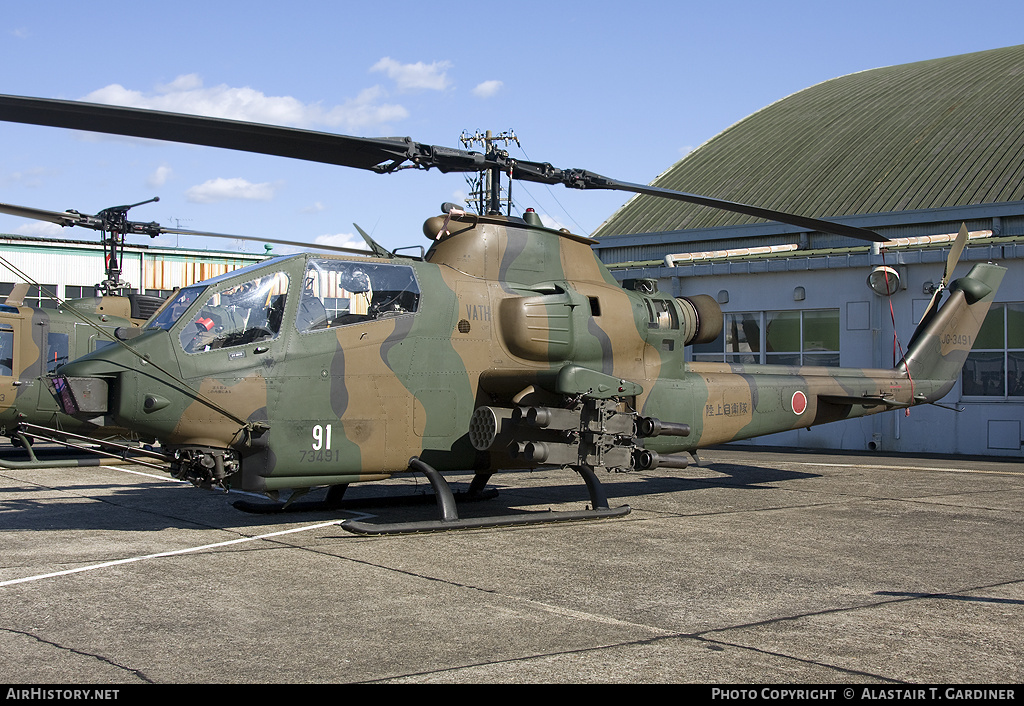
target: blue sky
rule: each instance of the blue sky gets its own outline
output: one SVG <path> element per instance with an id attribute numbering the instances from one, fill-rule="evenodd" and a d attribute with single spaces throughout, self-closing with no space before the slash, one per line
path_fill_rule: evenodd
<path id="1" fill-rule="evenodd" d="M 249 2 L 176 0 L 172 2 L 8 2 L 0 18 L 0 93 L 102 102 L 212 115 L 362 136 L 409 136 L 420 142 L 458 147 L 461 132 L 514 130 L 522 147 L 510 147 L 511 155 L 646 184 L 692 149 L 756 110 L 818 82 L 856 71 L 1024 43 L 1024 11 L 1019 0 L 963 3 L 860 0 L 854 3 L 802 2 L 564 2 L 557 0 L 480 5 L 445 2 Z M 408 171 L 390 175 L 208 148 L 100 136 L 50 128 L 0 123 L 0 202 L 89 213 L 158 196 L 161 202 L 136 208 L 131 218 L 198 230 L 342 245 L 354 238 L 356 222 L 389 248 L 427 244 L 420 226 L 445 201 L 458 201 L 468 191 L 463 175 Z M 535 207 L 549 223 L 589 235 L 629 196 L 518 183 L 512 188 L 516 208 Z M 0 215 L 0 232 L 91 239 L 94 234 Z M 262 251 L 260 244 L 163 236 L 166 245 Z"/>

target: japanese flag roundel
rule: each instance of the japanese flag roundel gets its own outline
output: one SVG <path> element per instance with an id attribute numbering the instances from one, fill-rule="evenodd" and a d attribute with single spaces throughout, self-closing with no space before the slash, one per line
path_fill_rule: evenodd
<path id="1" fill-rule="evenodd" d="M 803 414 L 807 407 L 807 400 L 806 396 L 803 392 L 798 390 L 793 395 L 791 401 L 791 406 L 794 412 L 798 415 Z"/>

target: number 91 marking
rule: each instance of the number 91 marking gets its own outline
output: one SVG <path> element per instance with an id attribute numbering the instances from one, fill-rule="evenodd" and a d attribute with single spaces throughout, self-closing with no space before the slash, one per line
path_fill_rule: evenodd
<path id="1" fill-rule="evenodd" d="M 324 426 L 316 425 L 312 428 L 312 450 L 317 451 L 322 449 L 327 450 L 331 450 L 331 423 Z"/>

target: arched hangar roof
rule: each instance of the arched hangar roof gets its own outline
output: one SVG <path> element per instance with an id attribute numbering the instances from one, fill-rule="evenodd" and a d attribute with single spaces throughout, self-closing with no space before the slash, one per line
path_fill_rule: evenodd
<path id="1" fill-rule="evenodd" d="M 1022 201 L 1024 194 L 1024 45 L 864 71 L 826 81 L 777 101 L 733 125 L 683 158 L 655 180 L 654 185 L 818 218 Z M 627 202 L 595 232 L 595 236 L 663 232 L 764 222 L 747 216 L 679 202 L 639 195 Z"/>

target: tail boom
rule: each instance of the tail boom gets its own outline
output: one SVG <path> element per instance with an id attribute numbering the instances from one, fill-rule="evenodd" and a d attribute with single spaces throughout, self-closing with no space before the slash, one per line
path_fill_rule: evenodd
<path id="1" fill-rule="evenodd" d="M 674 453 L 757 436 L 854 418 L 939 400 L 955 385 L 1006 271 L 1002 266 L 978 264 L 964 277 L 950 284 L 947 300 L 918 326 L 904 359 L 893 369 L 855 369 L 832 367 L 800 367 L 691 362 L 684 377 L 674 380 L 663 380 L 654 385 L 643 406 L 643 414 L 690 424 L 693 432 L 687 439 L 651 439 L 647 445 L 660 453 Z"/>

